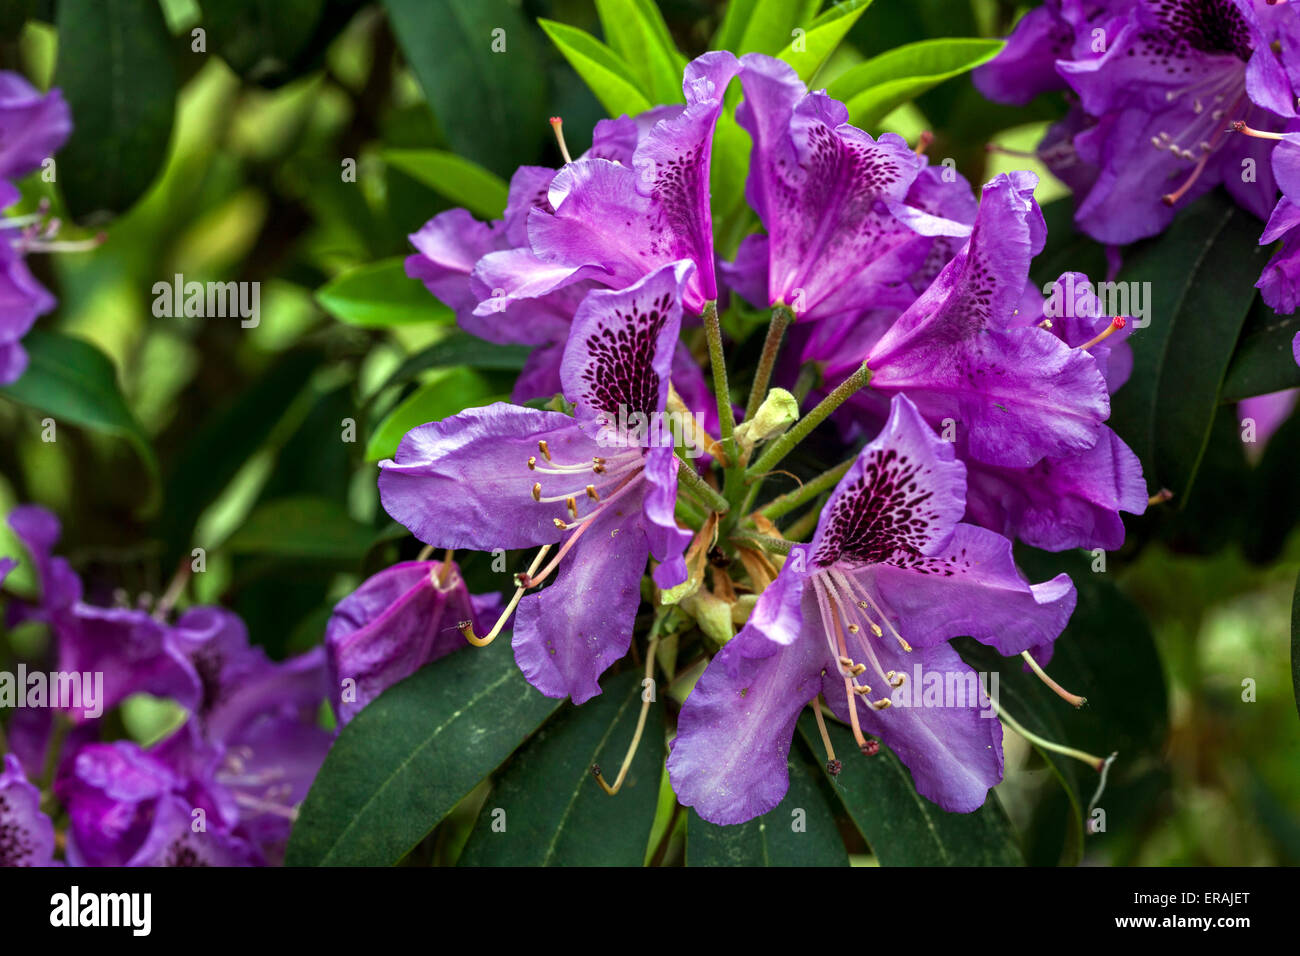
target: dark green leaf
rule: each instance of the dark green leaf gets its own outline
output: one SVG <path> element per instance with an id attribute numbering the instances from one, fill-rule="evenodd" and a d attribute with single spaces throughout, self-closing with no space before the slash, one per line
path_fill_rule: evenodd
<path id="1" fill-rule="evenodd" d="M 849 729 L 830 721 L 827 728 L 837 754 L 842 760 L 842 773 L 832 783 L 852 820 L 884 866 L 954 865 L 971 866 L 1023 865 L 1023 860 L 1014 833 L 995 795 L 991 793 L 983 807 L 971 814 L 949 813 L 917 793 L 910 773 L 887 747 L 882 746 L 878 754 L 870 758 L 860 754 Z M 807 712 L 800 718 L 799 730 L 808 747 L 815 752 L 823 745 L 813 716 Z"/>
<path id="2" fill-rule="evenodd" d="M 388 149 L 380 152 L 385 161 L 433 189 L 450 201 L 469 210 L 482 218 L 493 219 L 500 218 L 504 212 L 508 197 L 508 184 L 498 176 L 469 160 L 449 152 L 437 150 Z"/>
<path id="3" fill-rule="evenodd" d="M 233 553 L 280 555 L 321 560 L 360 561 L 374 540 L 374 532 L 351 518 L 340 504 L 328 499 L 302 496 L 273 500 L 259 506 L 227 541 L 223 548 Z"/>
<path id="4" fill-rule="evenodd" d="M 1247 318 L 1226 376 L 1221 395 L 1221 401 L 1230 402 L 1300 386 L 1300 366 L 1296 363 L 1293 347 L 1294 338 L 1300 331 L 1300 312 L 1290 315 L 1278 315 L 1257 296 Z"/>
<path id="5" fill-rule="evenodd" d="M 642 866 L 654 816 L 663 761 L 664 737 L 662 706 L 652 703 L 639 747 L 619 794 L 608 797 L 591 774 L 592 764 L 599 764 L 606 779 L 612 782 L 634 733 L 642 703 L 641 674 L 631 671 L 606 680 L 603 694 L 579 707 L 570 707 L 547 724 L 512 759 L 491 792 L 460 859 L 461 865 L 555 866 Z M 499 820 L 505 830 L 493 829 Z"/>
<path id="6" fill-rule="evenodd" d="M 284 78 L 308 44 L 324 9 L 324 0 L 203 0 L 202 24 L 209 37 L 209 51 L 220 55 L 234 71 L 254 83 Z"/>
<path id="7" fill-rule="evenodd" d="M 454 151 L 503 176 L 510 176 L 521 157 L 531 157 L 549 132 L 546 125 L 544 75 L 534 37 L 515 6 L 505 2 L 485 3 L 480 0 L 384 0 L 391 26 L 449 145 Z"/>
<path id="8" fill-rule="evenodd" d="M 463 366 L 486 371 L 517 371 L 523 368 L 531 349 L 526 346 L 493 344 L 456 330 L 434 344 L 406 359 L 375 394 L 379 394 L 394 385 L 403 384 L 427 369 L 439 367 Z"/>
<path id="9" fill-rule="evenodd" d="M 767 814 L 742 824 L 719 826 L 706 822 L 692 810 L 688 818 L 686 841 L 686 861 L 688 866 L 842 866 L 849 864 L 847 854 L 837 828 L 831 807 L 814 767 L 798 746 L 792 746 L 789 761 L 790 789 L 782 803 Z"/>
<path id="10" fill-rule="evenodd" d="M 126 438 L 135 448 L 153 476 L 157 477 L 158 467 L 150 441 L 126 403 L 119 389 L 113 364 L 97 347 L 86 341 L 37 329 L 29 333 L 22 342 L 29 355 L 29 367 L 18 381 L 0 389 L 0 395 L 50 414 L 58 425 L 69 423 Z"/>
<path id="11" fill-rule="evenodd" d="M 1298 714 L 1300 714 L 1300 578 L 1298 578 L 1292 611 L 1291 638 L 1291 668 L 1293 684 L 1293 692 Z"/>
<path id="12" fill-rule="evenodd" d="M 57 11 L 59 49 L 54 84 L 62 89 L 71 109 L 74 125 L 72 136 L 58 157 L 58 178 L 69 209 L 78 219 L 97 211 L 123 212 L 144 194 L 162 165 L 171 135 L 176 87 L 171 55 L 172 43 L 159 4 L 145 0 L 60 0 Z"/>
<path id="13" fill-rule="evenodd" d="M 1264 255 L 1256 244 L 1259 223 L 1218 190 L 1184 210 L 1164 234 L 1128 252 L 1120 283 L 1140 283 L 1150 318 L 1149 327 L 1136 329 L 1130 339 L 1135 363 L 1129 382 L 1113 397 L 1111 425 L 1141 458 L 1148 486 L 1170 488 L 1179 503 L 1185 501 L 1207 447 L 1225 373 L 1251 302 Z"/>
<path id="14" fill-rule="evenodd" d="M 402 258 L 398 257 L 354 268 L 330 280 L 315 293 L 320 306 L 340 321 L 360 327 L 382 327 L 418 323 L 448 324 L 455 321 L 452 311 L 432 296 L 421 282 L 406 275 Z"/>
<path id="15" fill-rule="evenodd" d="M 510 652 L 508 635 L 503 635 L 491 648 L 458 651 L 429 665 L 388 690 L 357 715 L 340 733 L 300 808 L 286 855 L 286 865 L 390 865 L 400 860 L 483 778 L 492 771 L 562 703 L 543 696 L 525 683 Z"/>

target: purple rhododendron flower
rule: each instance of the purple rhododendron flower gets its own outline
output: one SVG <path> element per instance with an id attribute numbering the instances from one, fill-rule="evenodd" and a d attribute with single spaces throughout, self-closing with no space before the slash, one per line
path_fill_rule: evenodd
<path id="1" fill-rule="evenodd" d="M 58 648 L 58 670 L 66 672 L 103 674 L 102 697 L 97 706 L 107 711 L 133 693 L 142 692 L 173 698 L 189 709 L 198 704 L 202 690 L 197 673 L 170 636 L 169 627 L 140 608 L 102 608 L 82 601 L 82 583 L 64 559 L 52 556 L 61 531 L 57 517 L 39 506 L 22 506 L 11 511 L 8 523 L 29 553 L 41 585 L 41 600 L 35 607 L 17 606 L 16 620 L 38 620 L 49 626 Z M 79 723 L 95 716 L 84 708 L 65 711 L 69 719 Z"/>
<path id="2" fill-rule="evenodd" d="M 38 867 L 58 865 L 53 859 L 55 836 L 53 823 L 40 808 L 40 791 L 26 779 L 22 765 L 14 754 L 6 754 L 3 758 L 3 769 L 0 773 L 0 867 Z M 8 569 L 0 566 L 0 580 Z"/>
<path id="3" fill-rule="evenodd" d="M 461 622 L 470 621 L 479 633 L 488 630 L 503 610 L 499 594 L 477 596 L 469 592 L 454 562 L 413 561 L 396 564 L 374 575 L 336 605 L 326 627 L 325 640 L 330 671 L 331 700 L 341 725 L 346 723 L 387 688 L 416 672 L 423 666 L 467 645 L 459 629 Z"/>
<path id="4" fill-rule="evenodd" d="M 912 195 L 926 162 L 894 133 L 876 139 L 847 123 L 847 107 L 822 92 L 809 92 L 788 63 L 751 53 L 741 59 L 744 98 L 735 115 L 754 141 L 745 195 L 768 233 L 745 238 L 734 263 L 723 270 L 729 284 L 756 305 L 788 305 L 801 320 L 847 314 L 852 317 L 868 308 L 910 305 L 916 291 L 909 281 L 925 265 L 936 237 L 966 237 L 971 224 L 947 217 L 931 199 L 943 180 L 931 177 Z M 959 198 L 953 212 L 964 212 Z"/>
<path id="5" fill-rule="evenodd" d="M 1260 238 L 1260 245 L 1281 241 L 1280 246 L 1266 265 L 1256 285 L 1266 303 L 1278 313 L 1293 314 L 1300 305 L 1300 229 L 1295 228 L 1300 224 L 1300 133 L 1289 133 L 1281 136 L 1271 156 L 1272 169 L 1282 193 Z M 1292 342 L 1294 359 L 1300 365 L 1300 332 Z"/>
<path id="6" fill-rule="evenodd" d="M 574 318 L 561 370 L 565 396 L 575 405 L 575 416 L 502 404 L 478 408 L 412 430 L 403 438 L 394 460 L 382 461 L 378 487 L 384 508 L 419 539 L 433 546 L 487 551 L 563 543 L 544 571 L 535 564 L 523 581 L 531 587 L 555 573 L 553 584 L 518 601 L 513 639 L 516 660 L 529 681 L 546 695 L 582 702 L 599 693 L 598 676 L 628 650 L 648 554 L 661 562 L 653 574 L 660 587 L 674 586 L 687 578 L 683 553 L 690 534 L 678 528 L 674 516 L 679 463 L 670 440 L 645 447 L 618 434 L 621 422 L 658 423 L 665 408 L 672 358 L 681 323 L 681 296 L 693 267 L 689 262 L 671 263 L 622 290 L 596 290 L 587 296 Z"/>
<path id="7" fill-rule="evenodd" d="M 70 111 L 58 88 L 42 94 L 18 73 L 0 70 L 0 180 L 15 180 L 41 167 L 42 163 L 61 147 L 68 137 L 72 128 Z"/>
<path id="8" fill-rule="evenodd" d="M 862 729 L 880 736 L 910 769 L 918 791 L 948 811 L 976 810 L 1002 775 L 1001 725 L 981 713 L 978 693 L 946 706 L 892 706 L 891 692 L 901 689 L 917 666 L 973 689 L 975 675 L 946 642 L 966 634 L 1011 655 L 1049 644 L 1062 632 L 1077 598 L 1067 575 L 1031 586 L 1014 566 L 1010 542 L 996 533 L 960 522 L 965 508 L 965 469 L 949 444 L 938 439 L 906 396 L 895 396 L 885 430 L 867 446 L 831 496 L 810 545 L 793 547 L 775 582 L 761 596 L 745 628 L 715 656 L 683 705 L 667 768 L 678 799 L 712 823 L 733 825 L 777 807 L 788 787 L 786 762 L 796 719 L 804 706 L 822 692 L 836 714 L 852 724 L 862 744 Z"/>
<path id="9" fill-rule="evenodd" d="M 1030 173 L 1001 174 L 985 186 L 971 239 L 935 280 L 867 352 L 865 362 L 872 372 L 871 389 L 889 394 L 905 392 L 932 424 L 953 419 L 966 431 L 971 455 L 988 464 L 1025 468 L 1045 457 L 1072 454 L 1094 447 L 1110 410 L 1105 381 L 1094 358 L 1085 351 L 1071 348 L 1046 329 L 1017 323 L 1018 309 L 1027 281 L 1030 260 L 1042 249 L 1046 229 L 1032 192 L 1038 180 Z"/>
<path id="10" fill-rule="evenodd" d="M 71 770 L 57 781 L 56 792 L 69 813 L 67 859 L 73 866 L 235 866 L 260 864 L 262 860 L 254 844 L 233 832 L 221 807 L 155 756 L 129 741 L 86 745 L 76 753 Z"/>
<path id="11" fill-rule="evenodd" d="M 1296 114 L 1294 38 L 1298 16 L 1292 4 L 1271 5 L 1263 0 L 1050 0 L 1021 19 L 1001 54 L 974 72 L 975 84 L 991 99 L 1022 104 L 1048 89 L 1069 90 L 1079 105 L 1039 146 L 1046 160 L 1077 192 L 1076 222 L 1083 231 L 1103 243 L 1125 244 L 1163 231 L 1180 207 L 1222 183 L 1243 208 L 1264 219 L 1275 193 L 1266 162 L 1268 145 L 1227 134 L 1233 120 L 1275 131 Z M 1241 175 L 1246 159 L 1258 170 L 1258 179 Z"/>

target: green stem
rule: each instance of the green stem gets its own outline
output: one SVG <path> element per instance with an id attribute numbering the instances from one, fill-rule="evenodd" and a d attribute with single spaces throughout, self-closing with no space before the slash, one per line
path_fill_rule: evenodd
<path id="1" fill-rule="evenodd" d="M 733 436 L 735 420 L 731 402 L 716 300 L 705 303 L 702 317 L 707 340 L 720 425 L 720 442 L 726 446 L 733 446 L 724 448 L 730 461 L 734 447 Z"/>
<path id="2" fill-rule="evenodd" d="M 808 511 L 782 532 L 784 536 L 793 541 L 804 541 L 815 530 L 820 514 L 820 510 L 815 508 Z"/>
<path id="3" fill-rule="evenodd" d="M 795 543 L 781 538 L 741 529 L 734 532 L 730 539 L 734 542 L 764 549 L 770 552 L 781 554 L 788 554 Z"/>
<path id="4" fill-rule="evenodd" d="M 678 484 L 713 511 L 724 514 L 730 509 L 730 504 L 719 492 L 714 489 L 696 472 L 694 467 L 684 460 L 678 471 Z"/>
<path id="5" fill-rule="evenodd" d="M 746 470 L 746 481 L 751 482 L 770 471 L 799 443 L 852 395 L 869 383 L 873 372 L 864 364 L 835 389 L 805 417 L 798 422 L 786 433 L 769 445 L 760 459 Z"/>
<path id="6" fill-rule="evenodd" d="M 747 421 L 753 418 L 766 395 L 773 368 L 787 328 L 795 319 L 793 312 L 783 304 L 778 304 L 773 309 L 767 335 L 750 393 L 744 417 Z"/>
<path id="7" fill-rule="evenodd" d="M 773 520 L 787 514 L 837 484 L 857 459 L 856 455 L 837 466 L 811 479 L 798 488 L 776 498 L 760 509 L 760 513 L 766 517 Z"/>
<path id="8" fill-rule="evenodd" d="M 71 728 L 71 721 L 59 713 L 55 713 L 52 718 L 45 759 L 38 788 L 44 791 L 51 788 L 64 742 Z"/>
<path id="9" fill-rule="evenodd" d="M 822 376 L 822 371 L 820 363 L 813 361 L 802 364 L 792 393 L 801 406 L 813 387 L 820 383 Z"/>

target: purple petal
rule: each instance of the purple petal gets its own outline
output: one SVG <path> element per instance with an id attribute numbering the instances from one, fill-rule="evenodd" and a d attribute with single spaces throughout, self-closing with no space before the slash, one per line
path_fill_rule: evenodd
<path id="1" fill-rule="evenodd" d="M 18 73 L 3 70 L 0 74 L 0 179 L 17 179 L 37 169 L 63 145 L 72 130 L 70 111 L 58 88 L 42 94 Z"/>
<path id="2" fill-rule="evenodd" d="M 40 867 L 54 865 L 55 836 L 53 823 L 40 809 L 40 790 L 27 781 L 18 758 L 12 754 L 6 754 L 3 759 L 3 770 L 0 774 L 0 867 Z"/>
<path id="3" fill-rule="evenodd" d="M 663 589 L 672 588 L 686 581 L 689 575 L 683 555 L 692 538 L 691 532 L 678 526 L 675 515 L 677 495 L 677 474 L 681 464 L 672 447 L 650 448 L 647 453 L 644 473 L 647 484 L 643 507 L 646 532 L 650 551 L 660 563 L 653 575 L 656 584 Z"/>

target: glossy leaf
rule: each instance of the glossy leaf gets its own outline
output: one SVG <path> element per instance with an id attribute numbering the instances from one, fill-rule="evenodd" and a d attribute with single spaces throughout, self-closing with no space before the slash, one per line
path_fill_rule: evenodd
<path id="1" fill-rule="evenodd" d="M 860 753 L 849 728 L 830 720 L 826 725 L 842 769 L 837 779 L 826 774 L 853 822 L 883 866 L 996 866 L 1023 865 L 1023 859 L 1010 823 L 993 793 L 983 807 L 971 814 L 949 813 L 917 793 L 910 773 L 887 746 L 869 758 Z M 814 717 L 806 711 L 799 721 L 799 733 L 813 753 L 823 746 Z"/>
<path id="2" fill-rule="evenodd" d="M 607 46 L 583 30 L 550 20 L 539 19 L 538 23 L 612 117 L 617 117 L 624 114 L 635 115 L 649 109 L 652 104 L 642 91 L 632 70 L 626 62 Z"/>
<path id="3" fill-rule="evenodd" d="M 866 128 L 873 127 L 892 110 L 946 80 L 965 73 L 996 56 L 1005 43 L 1000 40 L 973 38 L 943 38 L 907 44 L 873 58 L 850 69 L 830 83 L 828 94 L 846 103 L 852 124 Z"/>
<path id="4" fill-rule="evenodd" d="M 830 804 L 815 769 L 797 745 L 792 747 L 789 761 L 790 789 L 782 803 L 767 814 L 742 824 L 719 826 L 706 822 L 692 810 L 688 818 L 686 838 L 686 862 L 688 866 L 843 866 L 848 864 L 847 854 L 837 828 Z"/>
<path id="5" fill-rule="evenodd" d="M 510 652 L 508 635 L 486 649 L 467 648 L 432 663 L 379 696 L 342 729 L 299 811 L 286 856 L 286 865 L 391 865 L 402 859 L 483 777 L 495 770 L 562 702 L 543 696 L 524 682 Z"/>
<path id="6" fill-rule="evenodd" d="M 595 0 L 603 32 L 611 48 L 633 72 L 643 93 L 657 105 L 683 101 L 682 80 L 686 59 L 677 49 L 661 13 L 653 0 Z"/>
<path id="7" fill-rule="evenodd" d="M 1228 364 L 1254 296 L 1254 285 L 1267 254 L 1253 242 L 1259 223 L 1218 190 L 1184 210 L 1164 234 L 1126 253 L 1126 266 L 1120 276 L 1120 283 L 1138 283 L 1150 315 L 1149 327 L 1136 329 L 1130 338 L 1135 362 L 1129 382 L 1112 398 L 1111 425 L 1141 458 L 1148 486 L 1173 490 L 1177 504 L 1185 501 L 1205 453 Z"/>
<path id="8" fill-rule="evenodd" d="M 412 428 L 428 422 L 439 421 L 473 405 L 484 404 L 492 395 L 492 386 L 484 377 L 467 368 L 454 368 L 435 374 L 434 378 L 422 385 L 388 414 L 376 429 L 367 446 L 366 457 L 369 462 L 393 457 L 403 436 Z"/>
<path id="9" fill-rule="evenodd" d="M 1300 313 L 1279 315 L 1266 305 L 1261 297 L 1256 297 L 1246 321 L 1226 375 L 1221 396 L 1221 401 L 1230 402 L 1300 386 L 1300 367 L 1295 360 L 1293 348 L 1294 337 L 1300 332 Z"/>
<path id="10" fill-rule="evenodd" d="M 159 4 L 137 0 L 61 0 L 57 7 L 58 61 L 53 84 L 61 88 L 71 110 L 75 126 L 67 144 L 57 157 L 58 180 L 70 212 L 79 218 L 98 212 L 122 213 L 144 194 L 161 168 L 170 141 L 177 87 L 173 69 L 172 42 Z"/>
<path id="11" fill-rule="evenodd" d="M 549 866 L 642 866 L 654 817 L 664 754 L 663 705 L 651 704 L 637 753 L 619 793 L 610 798 L 592 776 L 591 765 L 599 763 L 607 780 L 613 781 L 635 730 L 642 703 L 641 673 L 629 671 L 603 681 L 603 694 L 579 707 L 570 707 L 550 721 L 514 756 L 494 786 L 460 859 L 461 865 Z"/>
<path id="12" fill-rule="evenodd" d="M 711 45 L 713 49 L 730 50 L 738 55 L 749 52 L 758 52 L 775 55 L 792 41 L 795 29 L 803 27 L 812 20 L 820 4 L 820 0 L 730 0 L 721 26 Z"/>
<path id="13" fill-rule="evenodd" d="M 341 504 L 330 499 L 300 496 L 278 499 L 266 502 L 253 511 L 238 530 L 226 541 L 224 549 L 233 553 L 274 555 L 323 560 L 360 561 L 376 537 L 374 531 L 351 518 Z"/>
<path id="14" fill-rule="evenodd" d="M 792 65 L 804 83 L 810 82 L 827 59 L 870 5 L 873 0 L 849 0 L 832 6 L 805 28 L 801 25 L 781 50 L 778 58 Z"/>
<path id="15" fill-rule="evenodd" d="M 326 0 L 203 0 L 202 24 L 208 35 L 209 51 L 220 55 L 234 71 L 253 82 L 281 80 L 287 77 L 294 63 L 307 47 L 324 10 Z"/>
<path id="16" fill-rule="evenodd" d="M 360 327 L 376 328 L 417 323 L 449 324 L 455 321 L 454 313 L 431 295 L 420 281 L 407 277 L 401 256 L 354 268 L 330 280 L 316 292 L 317 303 L 338 320 Z"/>
<path id="17" fill-rule="evenodd" d="M 549 133 L 545 121 L 543 70 L 534 35 L 514 5 L 473 0 L 383 0 L 393 32 L 426 97 L 442 133 L 453 151 L 507 177 L 520 157 L 532 155 Z"/>
<path id="18" fill-rule="evenodd" d="M 499 219 L 504 212 L 508 196 L 508 184 L 497 175 L 469 160 L 446 151 L 436 150 L 388 149 L 380 153 L 385 161 L 428 186 L 456 205 L 464 207 L 483 219 Z"/>

